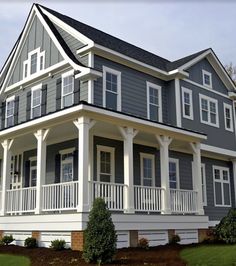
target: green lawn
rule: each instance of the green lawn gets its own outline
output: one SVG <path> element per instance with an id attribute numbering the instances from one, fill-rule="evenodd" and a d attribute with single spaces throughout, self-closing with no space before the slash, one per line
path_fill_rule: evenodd
<path id="1" fill-rule="evenodd" d="M 4 254 L 0 254 L 0 265 L 3 266 L 30 266 L 30 259 L 26 257 L 20 256 L 8 255 Z"/>
<path id="2" fill-rule="evenodd" d="M 187 262 L 189 266 L 231 266 L 236 265 L 236 245 L 205 245 L 205 246 L 186 248 L 181 251 L 181 258 Z"/>

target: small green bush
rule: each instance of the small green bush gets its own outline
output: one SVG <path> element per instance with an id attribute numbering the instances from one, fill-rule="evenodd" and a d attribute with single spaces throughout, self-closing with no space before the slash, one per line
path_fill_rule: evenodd
<path id="1" fill-rule="evenodd" d="M 52 241 L 51 240 L 51 245 L 50 247 L 55 250 L 59 251 L 65 249 L 66 242 L 64 241 L 66 240 L 60 239 L 56 239 Z"/>
<path id="2" fill-rule="evenodd" d="M 2 242 L 5 244 L 3 245 L 8 245 L 14 241 L 15 239 L 14 240 L 12 235 L 5 235 L 4 237 L 3 235 Z"/>
<path id="3" fill-rule="evenodd" d="M 169 243 L 172 244 L 176 244 L 180 242 L 181 241 L 180 236 L 176 234 L 177 235 L 173 235 L 170 240 Z"/>
<path id="4" fill-rule="evenodd" d="M 28 248 L 36 248 L 37 246 L 37 240 L 36 239 L 32 237 L 29 237 L 25 239 L 24 246 Z"/>
<path id="5" fill-rule="evenodd" d="M 149 240 L 145 238 L 140 238 L 142 239 L 139 239 L 138 243 L 138 247 L 145 249 L 148 249 L 149 247 Z"/>

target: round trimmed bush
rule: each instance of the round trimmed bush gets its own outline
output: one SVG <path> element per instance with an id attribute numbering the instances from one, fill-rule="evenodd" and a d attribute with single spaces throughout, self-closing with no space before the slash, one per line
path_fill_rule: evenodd
<path id="1" fill-rule="evenodd" d="M 66 240 L 60 239 L 56 239 L 52 241 L 51 240 L 51 245 L 50 247 L 55 250 L 59 251 L 65 249 L 66 242 L 64 241 Z"/>
<path id="2" fill-rule="evenodd" d="M 36 239 L 32 237 L 29 237 L 25 239 L 24 246 L 28 248 L 36 248 L 37 246 L 37 240 Z"/>
<path id="3" fill-rule="evenodd" d="M 15 240 L 12 235 L 6 235 L 1 239 L 3 240 L 1 240 L 4 245 L 8 245 L 14 241 Z"/>

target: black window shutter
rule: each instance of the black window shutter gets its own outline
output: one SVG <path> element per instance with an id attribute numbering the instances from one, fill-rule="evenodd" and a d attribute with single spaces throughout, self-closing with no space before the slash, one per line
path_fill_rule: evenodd
<path id="1" fill-rule="evenodd" d="M 56 110 L 60 110 L 61 108 L 61 94 L 62 84 L 62 80 L 60 77 L 58 80 L 57 78 L 56 85 Z"/>
<path id="2" fill-rule="evenodd" d="M 60 172 L 61 168 L 61 156 L 60 154 L 56 154 L 55 157 L 55 183 L 60 183 L 60 174 L 61 170 Z"/>
<path id="3" fill-rule="evenodd" d="M 41 116 L 42 116 L 46 115 L 47 99 L 47 84 L 46 84 L 42 86 L 42 99 L 41 112 Z"/>
<path id="4" fill-rule="evenodd" d="M 19 96 L 17 96 L 15 97 L 14 106 L 14 125 L 17 125 L 18 124 L 18 120 L 19 108 Z"/>
<path id="5" fill-rule="evenodd" d="M 2 102 L 1 109 L 1 129 L 4 129 L 5 127 L 5 116 L 6 102 Z"/>
<path id="6" fill-rule="evenodd" d="M 26 121 L 30 120 L 31 118 L 31 91 L 28 91 L 27 94 L 26 109 Z"/>
<path id="7" fill-rule="evenodd" d="M 29 185 L 30 177 L 30 161 L 28 160 L 29 161 L 25 161 L 25 174 L 24 172 L 25 179 L 24 184 L 25 182 L 25 187 L 29 187 L 30 183 Z"/>
<path id="8" fill-rule="evenodd" d="M 75 79 L 74 82 L 74 104 L 78 104 L 80 100 L 80 81 L 79 79 Z"/>
<path id="9" fill-rule="evenodd" d="M 75 150 L 73 154 L 73 166 L 74 170 L 73 168 L 74 172 L 73 181 L 79 180 L 78 179 L 78 150 Z"/>

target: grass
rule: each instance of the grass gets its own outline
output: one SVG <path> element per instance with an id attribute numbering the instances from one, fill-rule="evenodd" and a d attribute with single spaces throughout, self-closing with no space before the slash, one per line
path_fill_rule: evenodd
<path id="1" fill-rule="evenodd" d="M 30 259 L 26 257 L 22 256 L 8 255 L 4 254 L 0 254 L 0 265 L 5 266 L 30 266 Z"/>
<path id="2" fill-rule="evenodd" d="M 231 266 L 236 265 L 236 245 L 206 245 L 202 246 L 196 247 L 191 247 L 183 249 L 180 254 L 182 259 L 187 262 L 187 265 L 192 266 Z"/>

